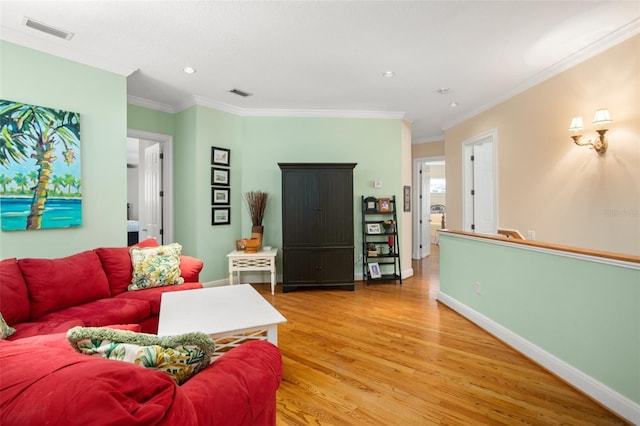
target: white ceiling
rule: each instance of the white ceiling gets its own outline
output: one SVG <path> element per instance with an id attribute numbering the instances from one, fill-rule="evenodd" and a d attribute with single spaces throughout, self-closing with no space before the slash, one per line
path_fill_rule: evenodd
<path id="1" fill-rule="evenodd" d="M 640 1 L 197 1 L 1 1 L 1 39 L 127 76 L 129 101 L 173 113 L 198 103 L 241 115 L 365 117 L 405 118 L 413 123 L 413 142 L 442 139 L 444 129 L 588 57 L 640 32 Z M 24 16 L 75 34 L 69 42 L 36 31 L 23 24 Z M 254 94 L 246 99 L 228 92 L 235 88 Z M 188 65 L 198 70 L 189 76 L 181 70 Z M 394 78 L 382 77 L 387 69 L 396 73 Z M 443 86 L 451 90 L 446 95 L 436 93 Z M 454 100 L 459 106 L 449 107 Z"/>

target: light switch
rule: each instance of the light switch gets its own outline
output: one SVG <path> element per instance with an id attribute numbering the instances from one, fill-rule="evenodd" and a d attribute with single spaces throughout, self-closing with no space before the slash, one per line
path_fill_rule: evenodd
<path id="1" fill-rule="evenodd" d="M 381 188 L 382 186 L 382 182 L 380 181 L 374 181 L 374 188 Z"/>

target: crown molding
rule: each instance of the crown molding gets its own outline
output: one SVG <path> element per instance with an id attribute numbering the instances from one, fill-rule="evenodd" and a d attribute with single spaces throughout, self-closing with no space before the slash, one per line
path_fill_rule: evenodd
<path id="1" fill-rule="evenodd" d="M 213 100 L 200 96 L 192 95 L 179 104 L 174 110 L 174 112 L 179 112 L 196 105 L 203 106 L 244 117 L 293 117 L 334 118 L 363 118 L 386 119 L 404 119 L 406 113 L 395 111 L 377 111 L 355 110 L 304 109 L 284 109 L 242 108 Z M 147 101 L 147 105 L 153 105 L 153 101 Z M 155 109 L 151 106 L 149 108 Z"/>
<path id="2" fill-rule="evenodd" d="M 446 130 L 467 120 L 513 97 L 575 66 L 640 33 L 640 18 L 636 18 L 626 25 L 610 33 L 580 50 L 570 55 L 527 79 L 503 95 L 492 101 L 470 111 L 443 125 L 443 130 Z"/>
<path id="3" fill-rule="evenodd" d="M 169 113 L 176 113 L 180 111 L 171 105 L 166 104 L 131 95 L 127 95 L 127 103 L 130 104 L 151 109 L 162 112 Z"/>

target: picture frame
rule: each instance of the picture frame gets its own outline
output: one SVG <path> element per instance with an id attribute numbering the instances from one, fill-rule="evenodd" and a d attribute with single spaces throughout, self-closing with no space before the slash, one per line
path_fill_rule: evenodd
<path id="1" fill-rule="evenodd" d="M 378 201 L 378 211 L 382 213 L 392 212 L 391 211 L 391 202 L 390 198 L 379 198 Z"/>
<path id="2" fill-rule="evenodd" d="M 212 167 L 211 172 L 211 185 L 228 186 L 230 185 L 230 169 L 224 169 L 220 168 Z"/>
<path id="3" fill-rule="evenodd" d="M 374 279 L 382 277 L 379 265 L 376 261 L 372 263 L 368 263 L 368 267 L 370 278 Z"/>
<path id="4" fill-rule="evenodd" d="M 217 147 L 211 147 L 211 164 L 213 165 L 230 166 L 230 149 L 223 148 Z"/>
<path id="5" fill-rule="evenodd" d="M 380 223 L 367 223 L 366 225 L 368 234 L 381 234 L 381 228 Z"/>
<path id="6" fill-rule="evenodd" d="M 409 186 L 404 186 L 403 189 L 403 200 L 404 202 L 403 207 L 403 211 L 406 212 L 410 212 L 411 210 L 411 187 Z"/>
<path id="7" fill-rule="evenodd" d="M 212 205 L 230 205 L 230 188 L 222 188 L 212 187 L 211 192 L 211 199 Z"/>
<path id="8" fill-rule="evenodd" d="M 226 225 L 230 224 L 230 207 L 212 207 L 212 225 Z"/>
<path id="9" fill-rule="evenodd" d="M 236 240 L 235 243 L 235 247 L 236 251 L 244 251 L 245 249 L 244 243 L 242 241 L 244 240 Z"/>
<path id="10" fill-rule="evenodd" d="M 378 208 L 377 199 L 374 197 L 368 197 L 364 199 L 365 209 L 365 213 L 376 213 Z"/>

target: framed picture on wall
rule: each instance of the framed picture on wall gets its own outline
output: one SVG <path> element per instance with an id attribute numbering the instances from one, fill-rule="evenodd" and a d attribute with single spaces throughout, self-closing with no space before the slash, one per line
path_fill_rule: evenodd
<path id="1" fill-rule="evenodd" d="M 211 172 L 211 185 L 230 186 L 230 169 L 224 169 L 212 167 Z"/>
<path id="2" fill-rule="evenodd" d="M 403 189 L 403 196 L 404 206 L 403 211 L 406 212 L 410 212 L 411 208 L 411 187 L 409 186 L 404 186 Z"/>
<path id="3" fill-rule="evenodd" d="M 212 207 L 212 225 L 225 225 L 230 224 L 230 207 Z"/>
<path id="4" fill-rule="evenodd" d="M 212 187 L 212 191 L 211 195 L 212 201 L 212 205 L 230 205 L 230 188 L 220 188 Z"/>
<path id="5" fill-rule="evenodd" d="M 230 166 L 230 150 L 225 148 L 213 147 L 211 149 L 211 164 L 213 165 Z"/>

